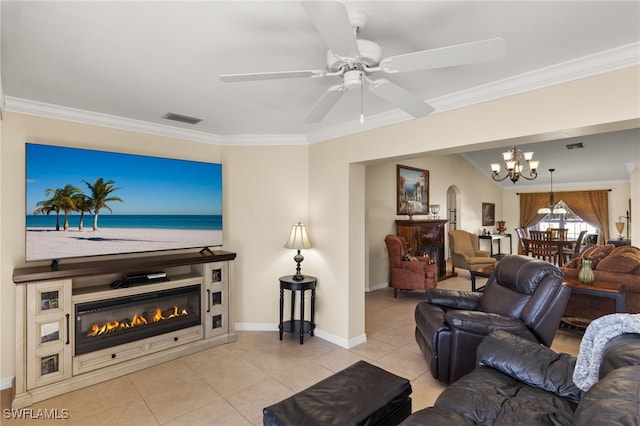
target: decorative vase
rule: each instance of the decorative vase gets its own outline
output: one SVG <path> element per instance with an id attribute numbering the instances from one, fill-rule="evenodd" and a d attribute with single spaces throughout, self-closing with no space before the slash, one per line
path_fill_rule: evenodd
<path id="1" fill-rule="evenodd" d="M 579 281 L 585 284 L 592 284 L 595 279 L 594 274 L 591 267 L 592 263 L 592 260 L 583 259 L 581 268 L 579 272 L 578 277 Z"/>

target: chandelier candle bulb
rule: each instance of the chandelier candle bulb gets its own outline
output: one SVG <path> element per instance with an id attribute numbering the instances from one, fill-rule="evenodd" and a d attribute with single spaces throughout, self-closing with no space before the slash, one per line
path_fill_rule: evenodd
<path id="1" fill-rule="evenodd" d="M 504 162 L 507 172 L 504 176 L 500 176 L 501 165 L 498 163 L 491 163 L 492 179 L 499 182 L 509 178 L 514 184 L 521 178 L 528 180 L 533 180 L 537 178 L 537 170 L 539 165 L 539 161 L 534 161 L 533 158 L 534 153 L 530 151 L 524 152 L 524 153 L 515 146 L 512 146 L 510 150 L 502 153 Z"/>

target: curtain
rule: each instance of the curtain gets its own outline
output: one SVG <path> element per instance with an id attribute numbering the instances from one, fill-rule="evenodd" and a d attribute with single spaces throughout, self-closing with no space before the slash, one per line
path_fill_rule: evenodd
<path id="1" fill-rule="evenodd" d="M 584 221 L 598 229 L 600 237 L 597 244 L 603 245 L 610 237 L 609 232 L 608 190 L 598 190 L 596 191 L 583 191 L 565 192 L 557 193 L 557 199 L 564 201 L 567 206 L 578 216 Z"/>
<path id="2" fill-rule="evenodd" d="M 562 201 L 578 216 L 590 225 L 599 230 L 599 244 L 604 244 L 609 238 L 608 190 L 596 190 L 594 191 L 586 191 L 554 192 L 554 200 L 557 202 Z M 534 225 L 540 221 L 545 215 L 536 213 L 538 209 L 547 205 L 549 200 L 549 193 L 520 193 L 520 226 L 527 228 Z"/>
<path id="3" fill-rule="evenodd" d="M 520 193 L 520 227 L 527 228 L 532 226 L 539 222 L 546 215 L 537 213 L 538 209 L 545 206 L 549 200 L 549 193 Z"/>

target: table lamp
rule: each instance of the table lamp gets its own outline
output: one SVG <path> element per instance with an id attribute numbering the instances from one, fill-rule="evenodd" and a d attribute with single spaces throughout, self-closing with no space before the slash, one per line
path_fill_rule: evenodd
<path id="1" fill-rule="evenodd" d="M 617 230 L 619 235 L 618 238 L 619 240 L 623 240 L 623 236 L 622 234 L 624 229 L 625 223 L 620 221 L 614 223 Z"/>
<path id="2" fill-rule="evenodd" d="M 300 249 L 307 249 L 312 247 L 306 229 L 306 225 L 299 222 L 296 224 L 292 225 L 289 237 L 284 246 L 285 248 L 296 249 L 298 253 L 294 256 L 294 260 L 297 264 L 296 273 L 293 277 L 294 280 L 299 281 L 303 280 L 304 277 L 301 273 L 301 267 L 300 265 L 304 258 L 301 254 Z"/>

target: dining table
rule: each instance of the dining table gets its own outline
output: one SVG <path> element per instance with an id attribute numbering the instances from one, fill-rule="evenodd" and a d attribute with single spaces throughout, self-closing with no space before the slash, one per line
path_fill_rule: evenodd
<path id="1" fill-rule="evenodd" d="M 530 247 L 546 247 L 557 254 L 557 265 L 560 267 L 564 265 L 566 260 L 574 253 L 575 247 L 577 240 L 572 240 L 550 239 L 542 240 L 524 239 L 525 247 L 525 254 L 535 257 L 535 253 L 530 250 Z"/>

